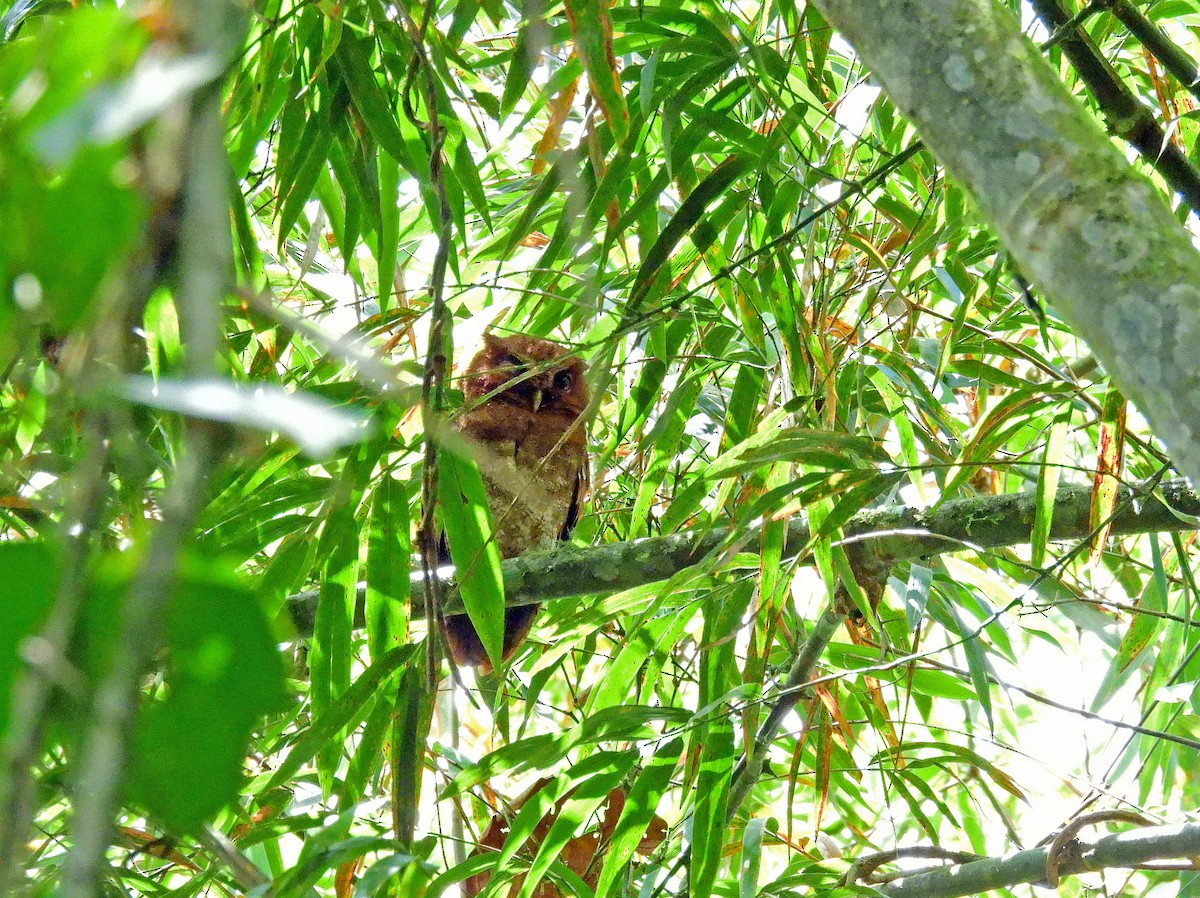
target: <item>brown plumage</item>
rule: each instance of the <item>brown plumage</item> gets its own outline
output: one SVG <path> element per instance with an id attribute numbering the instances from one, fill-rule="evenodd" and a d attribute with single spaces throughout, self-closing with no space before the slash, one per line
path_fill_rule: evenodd
<path id="1" fill-rule="evenodd" d="M 472 360 L 464 375 L 465 410 L 454 426 L 478 447 L 477 457 L 492 513 L 495 539 L 502 559 L 553 547 L 558 540 L 566 540 L 577 521 L 589 484 L 586 432 L 580 417 L 589 402 L 583 362 L 553 342 L 521 335 L 502 337 L 484 334 L 484 346 Z M 466 614 L 445 617 L 443 632 L 449 650 L 457 664 L 476 665 L 487 671 L 491 666 L 481 642 Z M 506 660 L 529 633 L 539 605 L 508 607 L 505 616 L 503 655 Z"/>

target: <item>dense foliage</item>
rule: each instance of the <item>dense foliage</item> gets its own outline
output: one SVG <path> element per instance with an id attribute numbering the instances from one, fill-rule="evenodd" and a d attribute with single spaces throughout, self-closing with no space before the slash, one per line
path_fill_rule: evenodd
<path id="1" fill-rule="evenodd" d="M 1200 796 L 1193 518 L 1150 536 L 1108 534 L 1119 482 L 1151 491 L 1173 473 L 1168 456 L 1072 331 L 1039 294 L 812 4 L 428 2 L 428 6 L 263 0 L 247 12 L 208 2 L 114 6 L 2 0 L 0 4 L 0 505 L 0 803 L 0 888 L 111 894 L 436 895 L 495 863 L 529 895 L 568 894 L 782 894 L 837 887 L 852 859 L 906 845 L 992 855 L 1032 846 L 1084 809 L 1135 808 L 1150 822 L 1183 823 Z M 501 675 L 448 674 L 428 643 L 417 534 L 432 488 L 424 425 L 453 415 L 462 398 L 455 376 L 488 329 L 555 338 L 589 362 L 593 492 L 573 541 L 586 568 L 588 547 L 686 531 L 721 538 L 670 580 L 547 601 L 531 639 Z M 969 520 L 957 542 L 870 570 L 844 533 L 864 510 L 1017 493 L 1034 496 L 1032 518 L 991 520 L 1012 537 L 975 544 Z M 1110 12 L 1093 10 L 1082 26 L 1187 162 L 1199 137 L 1191 96 Z M 756 769 L 742 761 L 831 602 L 844 620 Z M 1110 886 L 1190 895 L 1195 873 L 1110 871 L 1063 887 Z M 1090 492 L 1090 520 L 1071 542 L 1051 540 L 1055 497 L 1072 484 Z M 1200 3 L 1172 0 L 1146 12 L 1186 51 L 1194 45 Z M 472 614 L 498 619 L 497 576 L 462 586 Z M 1087 105 L 1073 67 L 1051 47 L 1046 56 Z"/>

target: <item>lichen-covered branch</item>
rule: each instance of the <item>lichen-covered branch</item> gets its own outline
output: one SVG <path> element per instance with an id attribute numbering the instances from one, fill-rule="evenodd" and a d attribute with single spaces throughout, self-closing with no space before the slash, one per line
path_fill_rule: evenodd
<path id="1" fill-rule="evenodd" d="M 565 546 L 550 552 L 525 555 L 502 562 L 506 605 L 523 605 L 572 596 L 614 592 L 665 580 L 728 545 L 754 541 L 757 531 L 753 528 L 732 532 L 727 528 L 716 527 L 701 532 L 687 531 L 666 536 L 588 547 Z M 967 549 L 987 549 L 1028 543 L 1034 525 L 1035 497 L 1031 492 L 950 501 L 930 511 L 900 505 L 866 510 L 852 517 L 843 530 L 846 540 L 860 545 L 859 560 L 874 570 L 882 570 L 900 561 Z M 1155 493 L 1140 497 L 1127 487 L 1121 488 L 1111 531 L 1112 536 L 1200 529 L 1200 498 L 1182 479 L 1163 482 Z M 1057 492 L 1050 534 L 1051 541 L 1086 539 L 1092 532 L 1089 520 L 1090 486 L 1065 486 Z M 316 592 L 296 594 L 289 603 L 298 631 L 311 634 Z M 792 558 L 804 549 L 810 536 L 806 517 L 798 516 L 789 525 L 784 555 Z M 451 583 L 447 591 L 448 613 L 462 611 Z M 360 621 L 363 595 L 359 590 Z M 420 595 L 419 583 L 411 594 Z"/>
<path id="2" fill-rule="evenodd" d="M 1049 847 L 1025 850 L 997 858 L 991 858 L 931 871 L 913 874 L 878 887 L 880 891 L 892 898 L 956 898 L 997 889 L 1009 889 L 1021 884 L 1042 882 L 1045 878 Z M 1192 857 L 1200 853 L 1200 823 L 1179 826 L 1151 827 L 1105 836 L 1094 842 L 1078 842 L 1075 849 L 1061 859 L 1059 873 L 1069 875 L 1115 867 L 1130 867 L 1158 860 Z"/>
<path id="3" fill-rule="evenodd" d="M 1200 369 L 1194 349 L 1200 339 L 1200 256 L 1157 188 L 1133 170 L 1091 115 L 1068 93 L 1006 5 L 984 0 L 817 0 L 817 4 L 877 75 L 899 109 L 914 122 L 927 145 L 969 191 L 1027 277 L 1038 284 L 1055 307 L 1098 356 L 1122 392 L 1134 401 L 1171 452 L 1183 474 L 1200 479 Z"/>

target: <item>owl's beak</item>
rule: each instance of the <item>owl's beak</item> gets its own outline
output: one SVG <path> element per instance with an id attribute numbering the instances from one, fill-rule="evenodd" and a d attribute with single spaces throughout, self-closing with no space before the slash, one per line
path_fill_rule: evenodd
<path id="1" fill-rule="evenodd" d="M 544 391 L 541 389 L 534 389 L 532 396 L 532 406 L 535 413 L 538 411 L 544 397 Z"/>

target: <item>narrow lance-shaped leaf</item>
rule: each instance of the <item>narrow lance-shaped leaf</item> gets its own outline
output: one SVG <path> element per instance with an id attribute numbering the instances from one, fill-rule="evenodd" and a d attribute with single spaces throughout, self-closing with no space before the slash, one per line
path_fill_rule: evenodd
<path id="1" fill-rule="evenodd" d="M 1164 621 L 1158 613 L 1140 614 L 1135 612 L 1129 627 L 1122 639 L 1116 655 L 1098 688 L 1091 704 L 1092 710 L 1099 710 L 1110 700 L 1133 673 L 1142 654 L 1153 644 Z M 1138 604 L 1151 612 L 1164 612 L 1167 582 L 1162 553 L 1157 536 L 1152 535 L 1149 539 L 1150 543 L 1153 576 L 1148 580 Z"/>
<path id="2" fill-rule="evenodd" d="M 670 257 L 675 248 L 690 229 L 700 221 L 706 209 L 723 194 L 733 182 L 753 168 L 755 161 L 742 156 L 731 156 L 714 169 L 686 198 L 645 256 L 636 276 L 635 286 L 628 305 L 629 311 L 634 311 L 647 299 L 650 288 L 662 267 Z"/>
<path id="3" fill-rule="evenodd" d="M 1066 411 L 1055 419 L 1050 428 L 1042 464 L 1039 471 L 1036 495 L 1035 515 L 1031 539 L 1031 564 L 1037 569 L 1045 564 L 1047 540 L 1052 522 L 1054 504 L 1057 493 L 1061 467 L 1064 460 L 1064 450 L 1071 410 L 1069 405 Z"/>
<path id="4" fill-rule="evenodd" d="M 394 304 L 394 298 L 400 211 L 399 200 L 400 165 L 386 150 L 380 149 L 377 158 L 380 198 L 379 214 L 382 225 L 380 230 L 375 254 L 378 267 L 378 302 L 381 315 L 385 315 Z"/>
<path id="5" fill-rule="evenodd" d="M 356 600 L 359 546 L 355 518 L 356 501 L 334 508 L 325 522 L 318 547 L 318 555 L 324 562 L 308 663 L 311 683 L 310 696 L 314 713 L 322 716 L 350 686 L 352 658 L 353 623 Z M 318 769 L 325 790 L 332 789 L 334 775 L 342 755 L 340 743 L 326 747 L 319 757 Z"/>
<path id="6" fill-rule="evenodd" d="M 417 652 L 417 646 L 410 645 L 391 650 L 358 676 L 350 688 L 345 692 L 303 732 L 291 747 L 283 762 L 256 793 L 263 795 L 291 780 L 305 764 L 312 760 L 337 732 L 359 718 L 368 700 L 374 696 L 395 670 L 407 662 Z"/>
<path id="7" fill-rule="evenodd" d="M 702 653 L 699 704 L 705 717 L 694 733 L 692 744 L 699 755 L 699 765 L 693 791 L 689 893 L 694 898 L 710 895 L 723 857 L 724 842 L 728 832 L 729 796 L 735 750 L 733 719 L 728 713 L 722 697 L 739 684 L 732 640 L 720 639 L 730 622 L 722 619 L 727 616 L 720 607 L 708 610 L 705 619 L 704 644 L 710 646 Z"/>
<path id="8" fill-rule="evenodd" d="M 390 751 L 393 780 L 391 793 L 394 836 L 403 845 L 410 845 L 416 828 L 425 758 L 435 696 L 426 683 L 421 654 L 414 652 L 404 670 L 398 687 L 390 744 Z"/>
<path id="9" fill-rule="evenodd" d="M 587 759 L 587 763 L 603 760 L 602 768 L 582 782 L 571 794 L 551 826 L 532 863 L 518 898 L 532 898 L 537 885 L 570 840 L 581 832 L 586 821 L 627 774 L 637 756 L 635 752 L 605 752 Z"/>
<path id="10" fill-rule="evenodd" d="M 603 0 L 566 0 L 564 5 L 575 41 L 576 50 L 588 75 L 590 89 L 605 112 L 616 142 L 620 144 L 628 134 L 629 118 L 613 48 L 612 23 L 607 2 Z"/>
<path id="11" fill-rule="evenodd" d="M 620 889 L 621 875 L 654 818 L 660 801 L 669 787 L 684 744 L 682 739 L 675 739 L 659 747 L 644 770 L 638 776 L 628 794 L 624 807 L 612 833 L 609 849 L 595 889 L 596 898 L 610 898 Z"/>
<path id="12" fill-rule="evenodd" d="M 1097 457 L 1089 515 L 1089 522 L 1094 531 L 1088 561 L 1094 564 L 1103 553 L 1111 526 L 1110 518 L 1115 507 L 1123 468 L 1123 456 L 1127 403 L 1124 397 L 1115 386 L 1110 385 L 1103 404 L 1098 441 Z"/>
<path id="13" fill-rule="evenodd" d="M 373 487 L 367 541 L 365 615 L 368 643 L 372 658 L 380 657 L 388 650 L 397 646 L 405 635 L 410 590 L 409 525 L 408 498 L 402 486 L 395 478 L 386 475 Z"/>
<path id="14" fill-rule="evenodd" d="M 478 466 L 470 458 L 443 449 L 438 455 L 438 499 L 450 554 L 455 566 L 456 578 L 466 611 L 494 668 L 500 668 L 503 652 L 504 602 L 499 550 L 494 539 L 489 503 Z"/>

